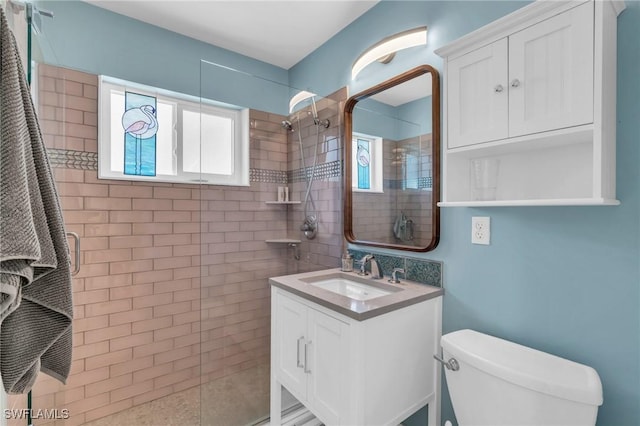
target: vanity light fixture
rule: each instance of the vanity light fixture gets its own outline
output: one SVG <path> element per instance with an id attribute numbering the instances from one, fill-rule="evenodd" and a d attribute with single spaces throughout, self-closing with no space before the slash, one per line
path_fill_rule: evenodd
<path id="1" fill-rule="evenodd" d="M 369 48 L 359 56 L 352 66 L 352 79 L 355 79 L 359 72 L 374 61 L 378 61 L 385 64 L 390 62 L 394 57 L 396 52 L 400 50 L 415 46 L 426 45 L 427 41 L 427 27 L 424 26 L 401 32 L 383 39 Z"/>
<path id="2" fill-rule="evenodd" d="M 291 98 L 289 105 L 289 113 L 293 112 L 296 105 L 301 102 L 305 100 L 314 96 L 318 96 L 314 93 L 302 90 Z"/>

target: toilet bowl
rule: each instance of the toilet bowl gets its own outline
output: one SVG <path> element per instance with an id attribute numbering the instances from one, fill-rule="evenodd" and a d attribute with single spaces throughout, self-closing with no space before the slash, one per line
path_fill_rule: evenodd
<path id="1" fill-rule="evenodd" d="M 446 369 L 446 380 L 455 414 L 460 426 L 486 425 L 497 426 L 595 425 L 598 408 L 602 403 L 602 388 L 599 376 L 593 368 L 540 351 L 471 330 L 460 330 L 442 336 L 443 359 L 448 360 L 454 358 L 459 366 L 458 370 Z"/>

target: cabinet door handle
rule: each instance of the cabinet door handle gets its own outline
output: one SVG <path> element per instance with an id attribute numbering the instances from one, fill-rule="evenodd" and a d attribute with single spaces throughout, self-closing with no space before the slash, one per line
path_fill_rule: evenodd
<path id="1" fill-rule="evenodd" d="M 495 86 L 494 90 L 496 93 L 500 93 L 503 92 L 504 88 L 501 84 L 497 84 L 499 85 Z"/>
<path id="2" fill-rule="evenodd" d="M 308 374 L 309 373 L 311 373 L 311 371 L 308 367 L 308 348 L 312 343 L 312 341 L 308 341 L 310 342 L 305 342 L 305 346 L 304 361 L 304 372 Z"/>
<path id="3" fill-rule="evenodd" d="M 518 79 L 513 79 L 511 83 L 511 87 L 515 88 L 519 87 L 521 83 Z"/>
<path id="4" fill-rule="evenodd" d="M 300 363 L 300 342 L 304 340 L 304 337 L 301 337 L 297 339 L 297 342 L 296 353 L 297 359 L 296 364 L 297 368 L 304 368 L 304 365 Z M 305 364 L 306 362 L 306 354 L 305 356 Z"/>

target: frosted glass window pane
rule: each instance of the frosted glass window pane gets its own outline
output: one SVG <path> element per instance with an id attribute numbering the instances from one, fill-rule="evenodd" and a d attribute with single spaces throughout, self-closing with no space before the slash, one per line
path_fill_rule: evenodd
<path id="1" fill-rule="evenodd" d="M 191 111 L 184 110 L 183 112 L 182 135 L 182 148 L 183 152 L 182 154 L 183 162 L 182 167 L 185 172 L 200 173 L 199 163 L 200 159 L 200 113 Z"/>
<path id="2" fill-rule="evenodd" d="M 418 156 L 411 154 L 406 154 L 405 173 L 405 188 L 410 189 L 418 189 L 419 175 L 419 167 Z"/>
<path id="3" fill-rule="evenodd" d="M 185 110 L 183 114 L 183 168 L 184 172 L 200 173 L 200 157 L 202 161 L 202 173 L 232 175 L 234 168 L 234 153 L 233 149 L 234 135 L 234 119 L 209 114 Z M 202 127 L 202 137 L 199 131 Z"/>
<path id="4" fill-rule="evenodd" d="M 163 102 L 159 100 L 157 110 L 158 123 L 159 123 L 158 131 L 156 135 L 157 139 L 157 144 L 156 148 L 157 152 L 156 167 L 157 174 L 166 175 L 176 175 L 175 140 L 174 136 L 175 118 L 174 110 L 175 106 L 172 104 Z"/>

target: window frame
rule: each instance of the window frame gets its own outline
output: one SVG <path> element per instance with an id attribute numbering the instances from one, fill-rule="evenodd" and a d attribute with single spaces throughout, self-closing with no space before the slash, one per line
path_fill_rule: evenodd
<path id="1" fill-rule="evenodd" d="M 250 128 L 249 109 L 238 107 L 188 95 L 101 75 L 99 76 L 98 105 L 98 179 L 107 179 L 154 182 L 240 186 L 249 186 L 249 146 Z M 111 162 L 112 141 L 111 136 L 111 95 L 113 91 L 121 92 L 130 91 L 156 97 L 158 102 L 173 104 L 173 159 L 175 175 L 159 174 L 151 176 L 128 175 L 112 169 Z M 232 166 L 232 174 L 223 174 L 184 172 L 183 167 L 183 114 L 185 110 L 202 114 L 206 114 L 233 119 L 234 123 L 233 131 Z M 201 165 L 204 159 L 200 158 Z"/>

